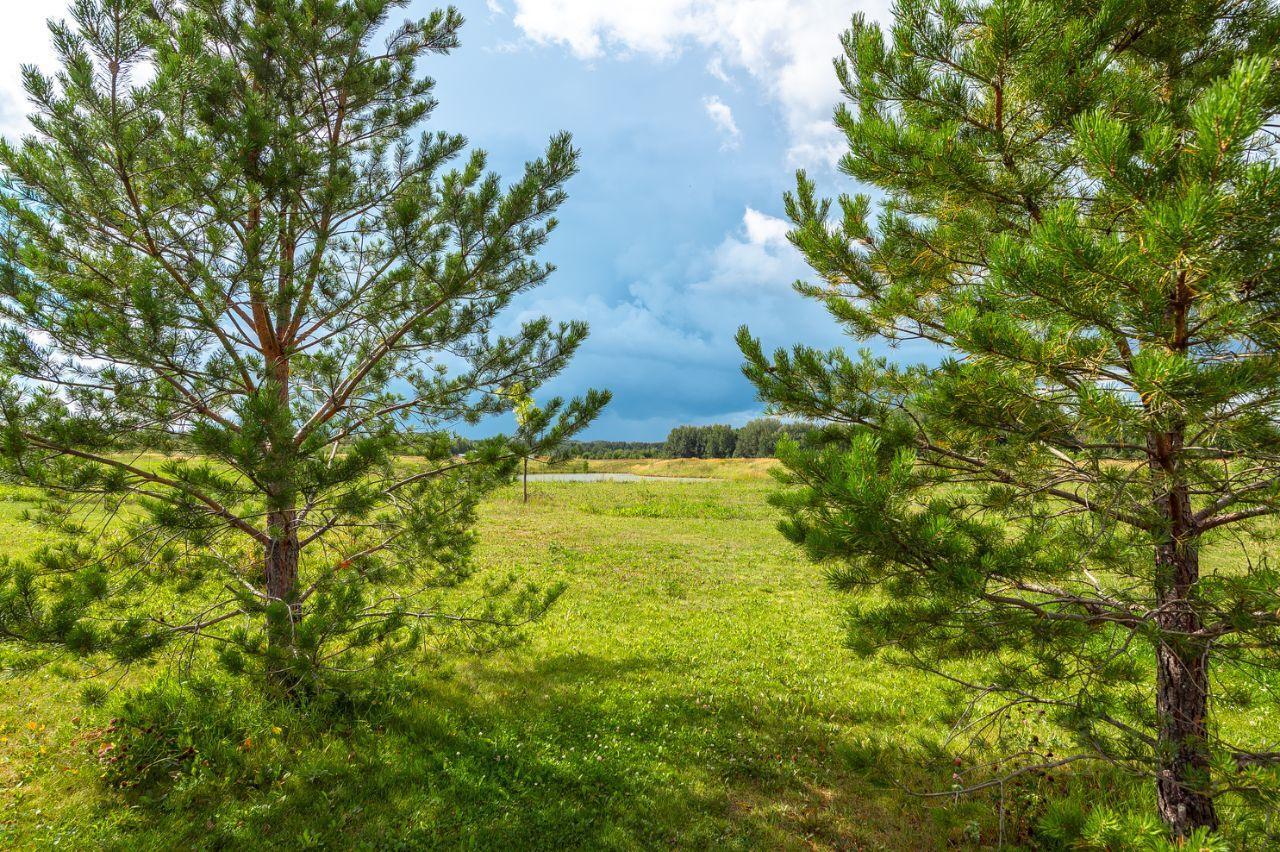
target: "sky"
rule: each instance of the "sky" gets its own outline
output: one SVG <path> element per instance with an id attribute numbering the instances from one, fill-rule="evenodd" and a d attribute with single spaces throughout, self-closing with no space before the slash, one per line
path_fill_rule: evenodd
<path id="1" fill-rule="evenodd" d="M 550 281 L 512 306 L 507 331 L 532 316 L 587 320 L 592 335 L 567 371 L 538 394 L 574 396 L 589 387 L 612 389 L 615 400 L 584 438 L 661 441 L 676 424 L 743 423 L 762 412 L 753 388 L 743 376 L 733 334 L 744 324 L 770 348 L 798 343 L 823 347 L 850 344 L 822 308 L 792 291 L 792 282 L 810 277 L 807 267 L 787 239 L 781 199 L 803 167 L 827 194 L 861 190 L 834 167 L 843 147 L 831 119 L 839 94 L 832 66 L 841 34 L 856 11 L 884 21 L 890 0 L 461 0 L 455 3 L 467 19 L 459 51 L 425 61 L 422 71 L 435 79 L 440 106 L 431 121 L 435 127 L 461 133 L 490 153 L 491 167 L 513 180 L 556 131 L 570 130 L 582 152 L 582 173 L 571 182 L 560 225 L 543 257 L 559 268 Z M 0 131 L 11 137 L 24 132 L 26 107 L 17 67 L 28 61 L 50 69 L 53 54 L 44 20 L 65 15 L 66 0 L 27 0 L 6 5 L 0 48 Z M 417 17 L 439 4 L 415 0 L 403 15 Z M 480 428 L 481 434 L 508 425 L 498 422 Z"/>

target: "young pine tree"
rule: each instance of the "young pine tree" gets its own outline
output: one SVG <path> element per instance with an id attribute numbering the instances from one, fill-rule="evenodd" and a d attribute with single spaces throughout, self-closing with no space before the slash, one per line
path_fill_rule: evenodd
<path id="1" fill-rule="evenodd" d="M 470 626 L 484 636 L 541 615 L 555 591 L 497 583 L 464 610 L 452 610 L 444 590 L 467 577 L 476 503 L 487 490 L 512 478 L 518 453 L 499 439 L 455 459 L 449 427 L 510 410 L 501 389 L 517 382 L 532 392 L 563 368 L 587 334 L 584 325 L 532 321 L 507 338 L 493 330 L 512 298 L 544 282 L 552 269 L 538 262 L 578 155 L 562 135 L 507 188 L 458 135 L 418 131 L 433 110 L 432 81 L 418 76 L 417 63 L 456 47 L 461 18 L 453 9 L 392 26 L 407 0 L 75 0 L 70 23 L 51 26 L 62 69 L 51 78 L 25 68 L 34 132 L 18 146 L 0 145 L 0 161 L 7 173 L 0 300 L 0 428 L 6 472 L 51 494 L 38 518 L 57 533 L 32 559 L 0 567 L 0 636 L 133 662 L 179 641 L 211 638 L 229 667 L 254 666 L 284 689 L 308 688 L 322 669 L 365 667 L 417 644 L 446 624 Z M 608 395 L 594 392 L 565 406 L 526 441 L 559 443 L 594 419 Z M 409 464 L 392 453 L 413 430 L 427 457 Z M 139 458 L 138 449 L 176 450 L 184 453 Z"/>
<path id="2" fill-rule="evenodd" d="M 520 458 L 523 499 L 524 504 L 529 502 L 529 466 L 531 459 L 552 463 L 566 461 L 572 454 L 575 448 L 571 442 L 573 433 L 567 430 L 556 430 L 556 423 L 562 419 L 566 409 L 566 401 L 558 396 L 540 408 L 520 383 L 506 390 L 513 408 L 517 430 L 511 445 Z"/>
<path id="3" fill-rule="evenodd" d="M 836 586 L 879 590 L 855 604 L 852 640 L 972 688 L 978 717 L 964 720 L 990 751 L 1006 716 L 1039 706 L 1075 744 L 1067 754 L 1034 743 L 988 778 L 1082 760 L 1112 761 L 1154 778 L 1159 813 L 1177 837 L 1218 827 L 1220 794 L 1270 795 L 1275 732 L 1225 722 L 1229 711 L 1274 704 L 1280 649 L 1280 575 L 1266 558 L 1280 505 L 1280 176 L 1276 160 L 1280 16 L 1264 0 L 1109 0 L 1105 2 L 902 0 L 889 33 L 856 18 L 837 69 L 848 103 L 836 116 L 850 146 L 842 171 L 880 191 L 878 216 L 866 195 L 822 202 L 804 174 L 787 202 L 795 242 L 822 280 L 800 290 L 823 301 L 854 338 L 932 344 L 942 357 L 936 368 L 799 348 L 768 357 L 743 329 L 747 374 L 777 410 L 831 423 L 823 440 L 786 448 L 785 533 L 831 567 Z"/>

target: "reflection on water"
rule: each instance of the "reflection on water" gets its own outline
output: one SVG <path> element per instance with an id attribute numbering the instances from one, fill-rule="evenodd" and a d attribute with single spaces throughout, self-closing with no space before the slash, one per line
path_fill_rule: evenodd
<path id="1" fill-rule="evenodd" d="M 625 473 L 561 473 L 557 474 L 530 474 L 527 479 L 531 482 L 664 482 L 687 483 L 712 482 L 717 480 L 706 478 L 682 477 L 644 476 Z"/>

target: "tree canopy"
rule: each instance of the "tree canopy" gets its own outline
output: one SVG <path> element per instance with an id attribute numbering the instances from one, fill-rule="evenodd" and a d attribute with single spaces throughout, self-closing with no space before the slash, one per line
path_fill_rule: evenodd
<path id="1" fill-rule="evenodd" d="M 535 319 L 501 334 L 503 310 L 553 272 L 540 259 L 579 157 L 568 135 L 560 135 L 507 186 L 460 135 L 423 129 L 437 102 L 417 66 L 456 47 L 462 18 L 453 8 L 397 24 L 407 0 L 74 0 L 70 22 L 51 25 L 62 69 L 50 77 L 25 68 L 33 131 L 20 145 L 0 144 L 0 163 L 7 173 L 0 282 L 0 431 L 5 472 L 50 494 L 38 517 L 56 536 L 32 559 L 0 568 L 0 633 L 30 643 L 135 661 L 177 643 L 210 638 L 230 669 L 253 667 L 290 689 L 315 683 L 318 672 L 366 667 L 454 626 L 490 639 L 544 612 L 557 591 L 494 581 L 455 609 L 445 591 L 468 578 L 476 504 L 489 489 L 510 479 L 522 449 L 496 438 L 455 459 L 451 429 L 512 409 L 503 389 L 518 383 L 531 394 L 566 365 L 587 334 L 586 325 Z M 524 443 L 558 445 L 592 421 L 609 396 L 593 391 L 522 435 Z M 392 452 L 405 432 L 417 433 L 423 457 L 405 461 Z M 139 448 L 166 449 L 179 440 L 191 455 L 139 456 Z"/>
<path id="2" fill-rule="evenodd" d="M 959 759 L 957 791 L 1084 761 L 1107 761 L 1154 779 L 1160 815 L 1180 838 L 1218 827 L 1220 797 L 1268 808 L 1275 801 L 1274 748 L 1227 718 L 1274 700 L 1280 649 L 1280 573 L 1245 543 L 1274 540 L 1272 518 L 1280 508 L 1280 173 L 1276 159 L 1280 14 L 1262 0 L 1078 2 L 902 0 L 887 31 L 857 17 L 836 70 L 846 99 L 836 119 L 849 145 L 841 170 L 880 193 L 823 200 L 804 174 L 786 201 L 794 240 L 818 277 L 800 291 L 822 301 L 855 340 L 932 343 L 939 359 L 919 366 L 803 347 L 767 355 L 745 329 L 740 337 L 749 376 L 778 411 L 830 423 L 819 440 L 786 446 L 785 533 L 826 564 L 838 589 L 879 591 L 854 602 L 849 637 L 854 646 L 932 671 L 971 691 L 959 730 L 977 739 L 986 758 Z M 1003 722 L 1028 707 L 1042 709 L 1062 736 L 1026 745 Z"/>

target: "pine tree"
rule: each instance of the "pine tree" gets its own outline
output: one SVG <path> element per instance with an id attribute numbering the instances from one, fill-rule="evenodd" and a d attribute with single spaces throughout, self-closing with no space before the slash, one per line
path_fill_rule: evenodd
<path id="1" fill-rule="evenodd" d="M 251 667 L 288 692 L 313 686 L 323 671 L 376 665 L 453 625 L 486 642 L 543 613 L 557 591 L 501 581 L 455 612 L 445 591 L 469 577 L 476 505 L 485 492 L 513 478 L 519 453 L 501 438 L 480 443 L 462 459 L 453 457 L 451 428 L 511 410 L 502 389 L 518 382 L 531 393 L 562 369 L 586 336 L 585 325 L 536 320 L 503 337 L 494 328 L 513 298 L 545 282 L 552 269 L 538 260 L 579 157 L 568 136 L 557 136 L 515 183 L 505 187 L 460 135 L 419 131 L 434 109 L 433 82 L 418 75 L 416 64 L 456 47 L 462 19 L 453 8 L 395 26 L 391 19 L 408 0 L 74 0 L 70 24 L 51 24 L 61 70 L 50 78 L 24 68 L 34 131 L 20 146 L 0 145 L 5 172 L 0 409 L 5 471 L 51 494 L 37 518 L 60 534 L 30 560 L 0 567 L 0 636 L 132 663 L 181 642 L 208 638 L 231 669 Z M 609 397 L 593 392 L 564 406 L 528 442 L 558 444 L 590 423 Z M 396 454 L 409 432 L 425 457 L 409 463 Z M 165 457 L 137 457 L 136 448 L 172 451 Z"/>
<path id="2" fill-rule="evenodd" d="M 529 462 L 535 459 L 551 464 L 562 462 L 571 457 L 574 451 L 571 431 L 556 429 L 556 425 L 566 412 L 566 400 L 556 397 L 543 406 L 538 406 L 521 384 L 518 383 L 506 391 L 513 407 L 517 428 L 516 439 L 511 445 L 520 459 L 523 496 L 523 503 L 529 503 Z"/>
<path id="3" fill-rule="evenodd" d="M 1280 652 L 1280 575 L 1266 559 L 1280 505 L 1280 171 L 1276 164 L 1278 10 L 1263 0 L 1116 0 L 1080 2 L 901 0 L 889 33 L 856 17 L 836 69 L 848 103 L 836 115 L 850 146 L 841 170 L 882 193 L 822 200 L 804 174 L 786 201 L 796 243 L 822 281 L 799 289 L 825 303 L 854 339 L 931 343 L 942 360 L 935 366 L 904 366 L 881 357 L 797 348 L 767 356 L 744 328 L 740 336 L 748 375 L 777 410 L 830 423 L 820 439 L 783 449 L 790 488 L 778 497 L 786 534 L 830 567 L 837 588 L 880 590 L 855 603 L 851 640 L 973 689 L 975 717 L 964 721 L 991 751 L 1000 722 L 1019 709 L 1039 706 L 1075 743 L 1069 754 L 1034 745 L 1024 757 L 994 754 L 990 779 L 1087 760 L 1111 761 L 1154 778 L 1160 815 L 1178 837 L 1219 827 L 1219 795 L 1272 796 L 1276 785 L 1263 768 L 1277 759 L 1248 727 L 1225 723 L 1229 712 L 1273 702 Z"/>

